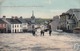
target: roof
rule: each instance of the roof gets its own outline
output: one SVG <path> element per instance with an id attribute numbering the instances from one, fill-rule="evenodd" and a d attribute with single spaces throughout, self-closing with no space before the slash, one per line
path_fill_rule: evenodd
<path id="1" fill-rule="evenodd" d="M 80 9 L 71 9 L 67 11 L 67 13 L 74 14 L 74 16 L 78 19 L 76 20 L 80 20 Z"/>
<path id="2" fill-rule="evenodd" d="M 0 20 L 0 24 L 7 23 L 5 22 L 1 19 Z"/>
<path id="3" fill-rule="evenodd" d="M 24 19 L 29 25 L 31 22 L 30 20 Z"/>
<path id="4" fill-rule="evenodd" d="M 19 21 L 21 21 L 21 23 L 28 23 L 28 21 L 26 19 L 18 18 Z"/>
<path id="5" fill-rule="evenodd" d="M 20 23 L 26 23 L 31 24 L 31 23 L 30 19 L 25 19 L 27 18 L 23 19 L 19 18 L 18 20 L 22 22 Z"/>
<path id="6" fill-rule="evenodd" d="M 6 20 L 12 24 L 21 24 L 21 23 L 18 19 L 6 18 Z"/>

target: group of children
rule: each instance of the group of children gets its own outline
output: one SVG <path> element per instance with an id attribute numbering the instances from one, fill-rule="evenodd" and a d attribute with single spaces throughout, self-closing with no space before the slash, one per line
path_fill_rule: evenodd
<path id="1" fill-rule="evenodd" d="M 51 25 L 44 26 L 46 25 L 41 25 L 40 28 L 40 32 L 41 36 L 44 36 L 44 33 L 48 31 L 49 31 L 49 32 L 50 37 L 52 32 L 51 26 Z M 33 25 L 32 29 L 32 33 L 34 37 L 35 36 L 36 30 Z"/>

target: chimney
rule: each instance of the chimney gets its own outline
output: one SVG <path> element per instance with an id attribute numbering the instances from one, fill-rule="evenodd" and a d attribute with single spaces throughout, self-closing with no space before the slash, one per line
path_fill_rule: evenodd
<path id="1" fill-rule="evenodd" d="M 2 19 L 6 19 L 6 15 L 5 17 L 4 15 Z"/>
<path id="2" fill-rule="evenodd" d="M 15 19 L 14 15 L 13 17 L 12 15 L 12 19 Z"/>
<path id="3" fill-rule="evenodd" d="M 23 19 L 22 15 L 21 17 L 20 15 L 20 19 Z"/>
<path id="4" fill-rule="evenodd" d="M 16 17 L 15 15 L 15 19 L 18 19 L 17 15 Z"/>

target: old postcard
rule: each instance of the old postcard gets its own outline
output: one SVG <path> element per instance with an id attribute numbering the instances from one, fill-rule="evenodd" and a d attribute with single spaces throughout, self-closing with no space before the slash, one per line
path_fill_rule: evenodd
<path id="1" fill-rule="evenodd" d="M 80 0 L 0 0 L 0 51 L 80 51 Z"/>

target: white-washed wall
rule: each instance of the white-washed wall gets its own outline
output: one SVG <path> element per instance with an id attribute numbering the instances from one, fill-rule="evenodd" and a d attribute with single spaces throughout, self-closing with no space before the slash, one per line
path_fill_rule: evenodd
<path id="1" fill-rule="evenodd" d="M 11 24 L 11 32 L 13 33 L 18 32 L 22 32 L 22 24 Z"/>

